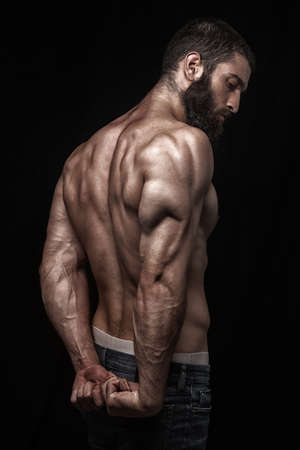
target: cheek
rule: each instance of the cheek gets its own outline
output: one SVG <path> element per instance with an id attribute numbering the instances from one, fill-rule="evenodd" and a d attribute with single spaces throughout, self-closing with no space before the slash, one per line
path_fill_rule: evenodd
<path id="1" fill-rule="evenodd" d="M 214 102 L 215 110 L 222 109 L 226 104 L 227 98 L 227 94 L 228 94 L 226 90 L 223 86 L 218 85 L 217 84 L 213 90 L 212 90 Z"/>
<path id="2" fill-rule="evenodd" d="M 224 87 L 220 80 L 212 79 L 211 82 L 210 89 L 214 99 L 219 102 L 219 98 L 223 96 L 221 95 L 224 95 Z"/>
<path id="3" fill-rule="evenodd" d="M 218 92 L 214 91 L 213 94 L 213 98 L 214 112 L 220 109 L 224 108 L 224 95 L 222 92 Z"/>

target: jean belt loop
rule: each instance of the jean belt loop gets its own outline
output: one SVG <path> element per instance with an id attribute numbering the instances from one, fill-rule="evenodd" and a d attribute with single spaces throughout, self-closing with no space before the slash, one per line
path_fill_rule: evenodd
<path id="1" fill-rule="evenodd" d="M 184 363 L 181 367 L 181 368 L 178 380 L 177 387 L 177 391 L 179 391 L 179 392 L 184 390 L 186 381 L 186 375 L 187 367 Z"/>
<path id="2" fill-rule="evenodd" d="M 135 375 L 135 380 L 133 381 L 138 382 L 139 381 L 139 377 L 138 368 L 136 364 Z"/>
<path id="3" fill-rule="evenodd" d="M 107 349 L 105 348 L 103 348 L 102 354 L 103 366 L 106 367 L 106 359 Z"/>

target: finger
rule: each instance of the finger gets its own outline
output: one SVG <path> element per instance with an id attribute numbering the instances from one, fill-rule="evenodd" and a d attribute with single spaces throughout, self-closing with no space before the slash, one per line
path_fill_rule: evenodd
<path id="1" fill-rule="evenodd" d="M 92 395 L 94 403 L 96 406 L 97 407 L 102 407 L 104 406 L 104 402 L 102 396 L 101 387 L 100 385 L 96 385 L 93 389 L 92 391 Z"/>
<path id="2" fill-rule="evenodd" d="M 83 389 L 83 396 L 86 398 L 90 397 L 91 395 L 94 384 L 94 383 L 90 382 L 92 381 L 88 381 L 84 384 Z"/>
<path id="3" fill-rule="evenodd" d="M 78 387 L 77 394 L 77 402 L 81 402 L 83 398 L 83 394 L 84 384 L 82 384 Z"/>
<path id="4" fill-rule="evenodd" d="M 84 391 L 86 383 L 82 383 L 79 387 L 77 393 L 77 404 L 80 410 L 86 411 L 89 406 L 88 407 L 88 402 L 86 398 L 85 399 Z"/>
<path id="5" fill-rule="evenodd" d="M 80 409 L 80 406 L 78 402 L 78 398 L 77 393 L 78 395 L 78 389 L 76 389 L 72 391 L 71 400 L 71 402 L 72 406 L 76 408 L 76 409 Z"/>
<path id="6" fill-rule="evenodd" d="M 106 403 L 107 399 L 107 391 L 109 383 L 113 383 L 111 382 L 116 381 L 119 379 L 116 377 L 108 379 L 106 382 L 105 382 L 101 384 L 101 392 L 103 401 Z"/>
<path id="7" fill-rule="evenodd" d="M 80 409 L 82 409 L 82 405 L 83 389 L 83 385 L 80 385 L 77 390 L 77 396 L 75 405 Z"/>
<path id="8" fill-rule="evenodd" d="M 120 382 L 121 380 L 117 378 L 118 379 L 110 379 L 107 384 L 106 391 L 106 395 L 107 397 L 111 395 L 112 393 L 117 392 L 120 388 Z"/>
<path id="9" fill-rule="evenodd" d="M 89 381 L 86 383 L 85 384 L 83 390 L 83 406 L 87 412 L 88 411 L 94 409 L 95 405 L 94 404 L 92 393 L 92 392 L 94 385 L 95 384 Z"/>
<path id="10" fill-rule="evenodd" d="M 123 391 L 131 391 L 131 388 L 127 380 L 123 378 L 121 379 L 120 380 L 120 390 Z"/>
<path id="11" fill-rule="evenodd" d="M 128 382 L 130 387 L 130 390 L 133 391 L 131 392 L 138 391 L 139 387 L 139 384 L 135 382 Z"/>
<path id="12" fill-rule="evenodd" d="M 114 397 L 120 389 L 120 379 L 112 379 L 107 382 L 105 390 L 105 403 L 108 411 L 113 407 L 114 401 Z"/>
<path id="13" fill-rule="evenodd" d="M 109 371 L 108 372 L 108 376 L 107 380 L 110 378 L 115 377 L 113 378 L 118 378 L 115 374 Z"/>
<path id="14" fill-rule="evenodd" d="M 75 404 L 77 401 L 77 388 L 73 388 L 71 395 L 71 398 L 70 399 L 72 404 Z"/>
<path id="15" fill-rule="evenodd" d="M 83 394 L 84 386 L 85 383 L 83 383 L 79 385 L 77 391 L 77 399 L 81 399 L 83 398 Z"/>

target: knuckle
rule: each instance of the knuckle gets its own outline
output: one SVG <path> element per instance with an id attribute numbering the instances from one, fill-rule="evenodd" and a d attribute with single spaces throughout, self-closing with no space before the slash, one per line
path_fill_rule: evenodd
<path id="1" fill-rule="evenodd" d="M 97 406 L 103 404 L 101 397 L 94 395 L 93 398 L 94 402 Z"/>
<path id="2" fill-rule="evenodd" d="M 112 400 L 109 398 L 107 398 L 106 401 L 107 408 L 110 409 L 112 408 Z"/>
<path id="3" fill-rule="evenodd" d="M 115 416 L 116 414 L 115 410 L 113 409 L 115 408 L 108 408 L 107 411 L 109 416 Z"/>

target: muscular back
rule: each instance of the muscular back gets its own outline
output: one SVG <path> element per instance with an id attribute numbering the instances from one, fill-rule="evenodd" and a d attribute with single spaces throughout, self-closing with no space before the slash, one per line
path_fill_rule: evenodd
<path id="1" fill-rule="evenodd" d="M 163 165 L 165 156 L 172 152 L 173 161 L 178 161 L 179 171 L 174 169 L 174 179 L 180 173 L 180 165 L 190 164 L 193 168 L 193 159 L 198 148 L 189 145 L 189 139 L 196 140 L 191 127 L 181 123 L 159 120 L 151 122 L 133 110 L 97 132 L 91 139 L 77 148 L 66 162 L 62 176 L 63 203 L 66 209 L 66 215 L 77 238 L 77 244 L 83 265 L 85 257 L 89 262 L 97 285 L 99 296 L 99 305 L 93 319 L 94 325 L 112 335 L 127 339 L 133 339 L 132 318 L 132 311 L 136 296 L 144 256 L 141 235 L 140 201 L 145 180 L 145 164 L 152 160 Z M 176 351 L 200 351 L 206 349 L 206 332 L 209 325 L 209 317 L 203 285 L 205 268 L 207 263 L 206 248 L 206 241 L 217 220 L 217 201 L 214 187 L 210 185 L 201 208 L 201 215 L 197 216 L 197 230 L 192 254 L 188 265 L 187 304 L 183 326 Z M 197 172 L 196 168 L 190 173 L 190 183 L 197 183 Z M 157 185 L 161 198 L 167 195 L 162 186 Z M 148 205 L 144 205 L 143 215 L 147 214 Z M 187 200 L 183 195 L 182 200 L 183 205 Z M 168 171 L 172 172 L 172 167 L 168 166 Z"/>

